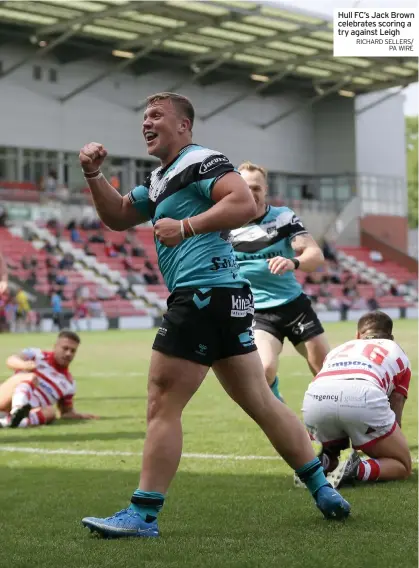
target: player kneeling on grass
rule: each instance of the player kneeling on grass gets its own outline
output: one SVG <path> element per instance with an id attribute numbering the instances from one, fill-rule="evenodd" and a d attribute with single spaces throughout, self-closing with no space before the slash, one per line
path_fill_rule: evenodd
<path id="1" fill-rule="evenodd" d="M 393 322 L 387 314 L 377 311 L 366 314 L 359 319 L 356 340 L 347 342 L 331 351 L 328 355 L 322 369 L 310 385 L 304 397 L 303 410 L 304 421 L 308 429 L 324 447 L 320 457 L 328 479 L 335 488 L 348 480 L 372 481 L 383 480 L 399 480 L 408 478 L 411 473 L 411 458 L 407 441 L 400 428 L 403 408 L 407 397 L 411 374 L 409 361 L 403 350 L 395 342 L 392 334 Z M 362 450 L 369 458 L 362 460 L 356 450 Z M 351 442 L 353 450 L 347 450 Z M 341 450 L 346 450 L 343 454 L 339 458 Z"/>
<path id="2" fill-rule="evenodd" d="M 0 385 L 0 411 L 5 412 L 6 416 L 0 419 L 0 428 L 9 428 L 37 426 L 52 422 L 55 418 L 55 412 L 54 405 L 57 404 L 61 418 L 74 419 L 92 419 L 97 417 L 93 415 L 77 413 L 73 406 L 73 398 L 75 394 L 75 383 L 68 369 L 76 354 L 81 338 L 74 332 L 67 330 L 62 330 L 59 335 L 52 351 L 45 351 L 35 348 L 24 349 L 20 355 L 12 355 L 7 360 L 7 366 L 15 372 L 10 378 Z"/>

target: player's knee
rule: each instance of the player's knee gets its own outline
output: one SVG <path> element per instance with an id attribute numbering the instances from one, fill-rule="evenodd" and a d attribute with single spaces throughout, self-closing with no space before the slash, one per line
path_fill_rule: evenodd
<path id="1" fill-rule="evenodd" d="M 173 377 L 162 374 L 150 375 L 149 382 L 147 416 L 147 421 L 148 423 L 159 416 L 169 411 L 175 400 L 168 396 L 169 391 L 171 391 L 173 384 Z"/>
<path id="2" fill-rule="evenodd" d="M 45 418 L 45 423 L 48 424 L 52 422 L 56 419 L 56 413 L 54 408 L 52 407 L 47 407 L 43 409 L 43 413 Z"/>

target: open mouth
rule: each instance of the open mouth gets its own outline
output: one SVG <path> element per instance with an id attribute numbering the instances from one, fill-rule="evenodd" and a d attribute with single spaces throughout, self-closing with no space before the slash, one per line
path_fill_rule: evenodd
<path id="1" fill-rule="evenodd" d="M 148 131 L 150 132 L 146 132 L 144 136 L 147 143 L 148 143 L 156 139 L 158 135 L 156 133 L 152 132 Z"/>

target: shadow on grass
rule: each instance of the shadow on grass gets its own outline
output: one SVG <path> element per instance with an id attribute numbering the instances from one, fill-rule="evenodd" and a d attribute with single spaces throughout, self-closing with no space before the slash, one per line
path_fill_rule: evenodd
<path id="1" fill-rule="evenodd" d="M 45 467 L 17 468 L 15 464 L 2 469 L 2 482 L 0 486 L 0 506 L 5 523 L 2 528 L 1 566 L 44 568 L 80 568 L 145 566 L 155 568 L 217 568 L 221 567 L 272 568 L 282 564 L 288 568 L 300 568 L 311 565 L 329 568 L 343 564 L 352 556 L 351 567 L 360 568 L 370 565 L 390 567 L 400 565 L 400 550 L 409 550 L 403 561 L 403 567 L 416 567 L 417 503 L 414 494 L 417 488 L 411 483 L 365 487 L 346 493 L 353 505 L 353 516 L 345 523 L 325 522 L 315 508 L 308 492 L 293 489 L 290 474 L 269 475 L 250 473 L 244 466 L 240 473 L 225 472 L 225 463 L 221 473 L 195 473 L 180 471 L 171 487 L 169 496 L 159 522 L 163 538 L 157 541 L 132 540 L 118 541 L 104 541 L 92 538 L 79 524 L 83 516 L 108 516 L 128 505 L 130 496 L 137 483 L 137 474 L 133 471 L 99 470 L 92 467 L 83 469 L 63 467 L 52 469 L 49 457 Z M 394 547 L 394 518 L 403 526 Z M 375 492 L 375 498 L 365 498 L 371 491 Z M 353 555 L 354 542 L 360 556 Z"/>

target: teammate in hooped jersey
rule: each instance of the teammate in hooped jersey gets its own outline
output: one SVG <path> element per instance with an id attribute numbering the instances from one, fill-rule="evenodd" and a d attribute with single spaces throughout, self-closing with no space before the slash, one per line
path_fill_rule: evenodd
<path id="1" fill-rule="evenodd" d="M 321 370 L 310 385 L 304 397 L 303 410 L 304 420 L 309 431 L 323 446 L 322 462 L 334 487 L 349 479 L 357 479 L 361 481 L 392 480 L 405 479 L 411 474 L 411 459 L 408 444 L 401 430 L 402 413 L 408 394 L 411 373 L 409 360 L 404 352 L 394 340 L 392 333 L 393 322 L 387 314 L 377 311 L 366 314 L 359 320 L 356 338 L 334 349 L 329 353 Z M 370 459 L 361 460 L 356 450 L 362 450 Z M 348 449 L 350 441 L 353 449 L 345 452 L 338 463 L 341 451 Z"/>
<path id="2" fill-rule="evenodd" d="M 324 261 L 322 251 L 293 211 L 287 207 L 274 207 L 266 204 L 267 184 L 267 172 L 261 167 L 246 161 L 238 169 L 250 188 L 257 206 L 256 218 L 244 227 L 232 231 L 232 242 L 241 273 L 250 281 L 255 303 L 255 340 L 264 366 L 266 378 L 274 394 L 279 398 L 277 370 L 279 357 L 286 337 L 291 341 L 297 351 L 306 358 L 313 375 L 319 371 L 329 349 L 322 325 L 312 307 L 310 299 L 305 295 L 295 276 L 295 270 L 299 269 L 305 272 L 314 272 Z"/>
<path id="3" fill-rule="evenodd" d="M 14 372 L 13 376 L 0 385 L 0 411 L 6 412 L 6 416 L 0 419 L 0 427 L 6 428 L 27 427 L 34 427 L 52 422 L 55 418 L 56 414 L 54 406 L 58 406 L 60 417 L 68 419 L 90 419 L 98 417 L 90 414 L 82 414 L 75 411 L 73 401 L 76 390 L 75 382 L 69 370 L 69 366 L 76 354 L 80 341 L 79 335 L 69 330 L 62 330 L 59 335 L 52 351 L 46 351 L 36 348 L 26 348 L 18 355 L 12 355 L 7 360 L 7 364 Z"/>

